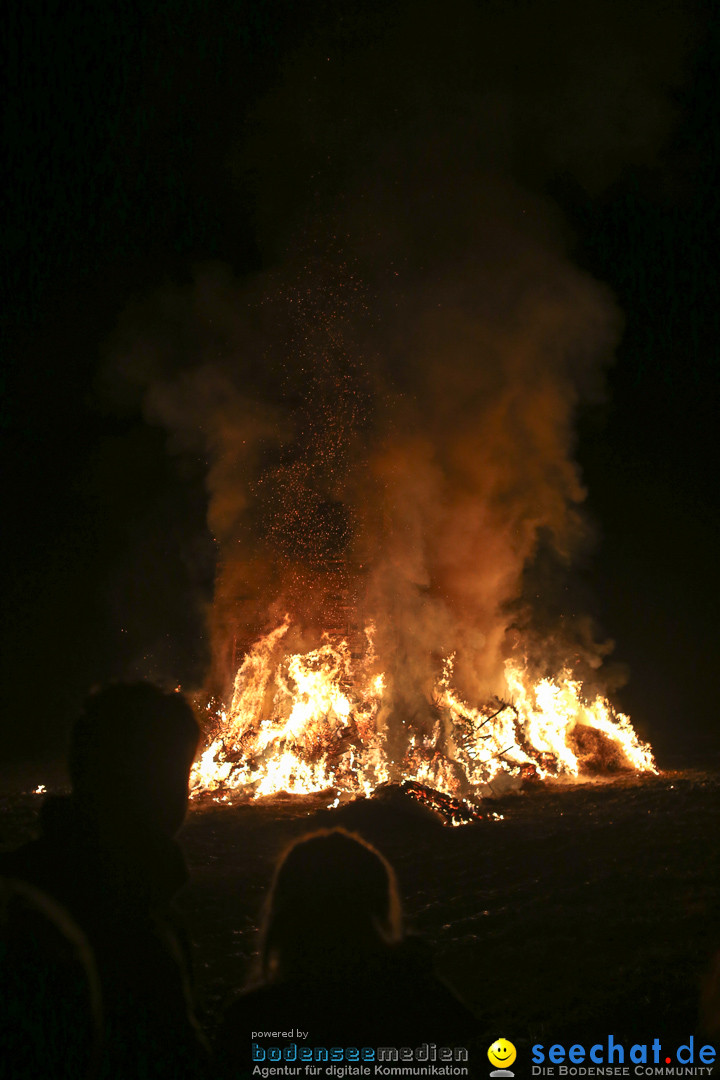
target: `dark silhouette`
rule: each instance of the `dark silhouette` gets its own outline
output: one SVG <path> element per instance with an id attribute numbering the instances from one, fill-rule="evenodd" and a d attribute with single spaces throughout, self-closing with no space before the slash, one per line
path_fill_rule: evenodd
<path id="1" fill-rule="evenodd" d="M 268 904 L 261 946 L 261 984 L 236 998 L 227 1010 L 216 1041 L 215 1067 L 222 1078 L 252 1075 L 251 1041 L 262 1047 L 304 1042 L 296 1038 L 251 1039 L 252 1032 L 309 1032 L 306 1045 L 330 1047 L 415 1047 L 424 1043 L 448 1046 L 467 1046 L 477 1035 L 477 1021 L 449 988 L 434 975 L 429 951 L 419 940 L 403 937 L 401 908 L 395 875 L 385 858 L 359 836 L 339 829 L 316 831 L 295 843 L 279 861 Z"/>
<path id="2" fill-rule="evenodd" d="M 99 1074 L 104 1080 L 196 1077 L 204 1069 L 205 1051 L 191 1004 L 189 950 L 171 901 L 188 877 L 183 857 L 173 837 L 182 822 L 187 805 L 189 772 L 198 743 L 198 727 L 190 706 L 180 694 L 167 694 L 148 684 L 115 685 L 91 695 L 72 733 L 69 757 L 72 795 L 47 798 L 41 810 L 42 836 L 0 860 L 0 874 L 31 883 L 64 907 L 85 935 L 93 951 L 101 985 L 104 1020 L 104 1047 Z"/>
<path id="3" fill-rule="evenodd" d="M 95 962 L 86 938 L 64 909 L 49 897 L 24 882 L 0 879 L 0 1042 L 4 1074 L 18 1080 L 43 1077 L 49 1080 L 95 1080 L 98 1074 L 102 1044 L 101 992 Z"/>
<path id="4" fill-rule="evenodd" d="M 715 952 L 701 980 L 701 989 L 699 1013 L 699 1031 L 711 1041 L 717 1042 L 720 1038 L 720 952 Z M 713 1072 L 714 1076 L 720 1072 L 720 1062 Z"/>

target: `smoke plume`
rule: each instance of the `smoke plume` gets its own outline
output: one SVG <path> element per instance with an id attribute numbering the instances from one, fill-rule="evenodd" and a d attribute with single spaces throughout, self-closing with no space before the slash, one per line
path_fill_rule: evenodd
<path id="1" fill-rule="evenodd" d="M 208 522 L 218 550 L 216 589 L 210 616 L 213 656 L 209 686 L 223 693 L 242 649 L 290 613 L 289 644 L 313 644 L 324 630 L 376 627 L 375 643 L 396 705 L 411 715 L 422 714 L 440 658 L 455 652 L 455 680 L 468 699 L 497 691 L 503 658 L 522 647 L 542 666 L 536 635 L 518 640 L 518 628 L 531 623 L 527 575 L 541 550 L 566 564 L 588 535 L 581 509 L 585 493 L 573 449 L 578 407 L 598 396 L 620 332 L 621 318 L 608 291 L 572 262 L 571 241 L 547 190 L 560 175 L 594 193 L 611 183 L 627 163 L 650 165 L 673 120 L 667 89 L 679 77 L 681 24 L 654 25 L 651 4 L 475 4 L 432 2 L 393 6 L 315 34 L 287 62 L 278 84 L 256 107 L 241 139 L 229 140 L 239 198 L 251 199 L 265 270 L 239 280 L 223 265 L 200 266 L 191 287 L 169 288 L 126 314 L 113 346 L 113 365 L 143 389 L 145 416 L 168 429 L 174 451 L 203 457 L 207 464 Z M 584 628 L 578 650 L 593 651 Z"/>

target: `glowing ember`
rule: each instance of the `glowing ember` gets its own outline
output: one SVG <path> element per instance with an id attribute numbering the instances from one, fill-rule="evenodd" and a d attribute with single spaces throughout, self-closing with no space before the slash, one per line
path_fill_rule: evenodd
<path id="1" fill-rule="evenodd" d="M 419 723 L 401 729 L 405 757 L 389 759 L 388 744 L 394 722 L 386 682 L 373 648 L 373 627 L 366 629 L 367 645 L 362 659 L 354 655 L 346 641 L 325 636 L 320 647 L 306 653 L 285 654 L 282 643 L 290 624 L 287 617 L 281 625 L 259 640 L 245 657 L 236 675 L 231 705 L 226 709 L 211 703 L 207 708 L 211 718 L 209 744 L 192 771 L 192 795 L 210 791 L 224 799 L 230 789 L 254 797 L 276 793 L 307 794 L 332 788 L 345 795 L 370 795 L 379 785 L 392 781 L 412 782 L 456 799 L 476 798 L 489 789 L 500 772 L 516 778 L 576 777 L 605 763 L 641 771 L 655 771 L 651 748 L 638 740 L 628 717 L 614 711 L 604 698 L 584 699 L 581 685 L 569 672 L 533 683 L 520 665 L 508 660 L 505 666 L 506 695 L 489 705 L 473 707 L 464 702 L 452 686 L 453 657 L 447 658 L 437 682 L 424 731 Z"/>

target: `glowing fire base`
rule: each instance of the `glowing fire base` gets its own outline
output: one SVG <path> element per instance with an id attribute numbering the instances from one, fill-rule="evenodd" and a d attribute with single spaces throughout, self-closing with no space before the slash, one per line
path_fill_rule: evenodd
<path id="1" fill-rule="evenodd" d="M 604 766 L 656 772 L 651 748 L 638 739 L 627 716 L 614 711 L 605 698 L 584 699 L 581 684 L 565 671 L 557 678 L 531 682 L 522 667 L 510 660 L 505 663 L 506 693 L 487 706 L 471 707 L 452 688 L 453 657 L 447 658 L 436 684 L 425 727 L 421 732 L 394 717 L 385 677 L 373 649 L 372 628 L 366 629 L 367 647 L 362 660 L 355 659 L 346 641 L 325 637 L 321 647 L 306 653 L 286 654 L 281 646 L 290 624 L 288 619 L 258 641 L 246 655 L 236 675 L 230 708 L 208 704 L 210 743 L 192 770 L 192 796 L 209 793 L 226 801 L 231 793 L 252 798 L 279 793 L 304 794 L 334 789 L 339 798 L 369 795 L 383 782 L 411 780 L 452 797 L 475 800 L 490 792 L 499 773 L 514 778 L 576 777 Z"/>

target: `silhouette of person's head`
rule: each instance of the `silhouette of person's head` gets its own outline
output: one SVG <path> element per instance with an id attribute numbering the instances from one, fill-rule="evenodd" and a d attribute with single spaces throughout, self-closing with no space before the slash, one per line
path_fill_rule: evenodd
<path id="1" fill-rule="evenodd" d="M 394 871 L 382 855 L 358 835 L 337 828 L 312 833 L 295 842 L 279 861 L 269 899 L 263 937 L 262 958 L 263 974 L 266 980 L 342 970 L 366 963 L 369 957 L 386 949 L 402 936 L 402 912 Z"/>
<path id="2" fill-rule="evenodd" d="M 199 728 L 191 708 L 181 693 L 167 693 L 148 683 L 116 684 L 92 693 L 85 702 L 84 709 L 73 729 L 69 753 L 69 768 L 74 797 L 86 812 L 106 824 L 145 828 L 173 835 L 181 825 L 187 806 L 189 773 L 198 744 Z"/>
<path id="3" fill-rule="evenodd" d="M 85 936 L 63 907 L 48 895 L 24 882 L 0 878 L 0 1041 L 8 1077 L 47 1077 L 51 1080 L 79 1080 L 95 1076 L 101 1048 L 103 1026 L 100 984 L 92 952 Z"/>

